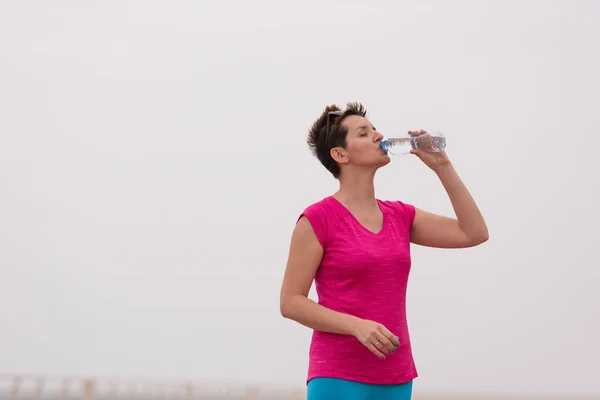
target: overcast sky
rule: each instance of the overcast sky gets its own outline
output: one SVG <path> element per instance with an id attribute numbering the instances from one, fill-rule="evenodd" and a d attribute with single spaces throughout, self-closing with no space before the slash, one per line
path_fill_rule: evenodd
<path id="1" fill-rule="evenodd" d="M 328 103 L 364 102 L 375 125 L 387 136 L 403 135 L 412 128 L 445 132 L 449 156 L 478 203 L 488 223 L 491 240 L 478 248 L 452 251 L 414 247 L 408 298 L 409 325 L 418 373 L 415 392 L 600 393 L 600 349 L 598 231 L 600 64 L 600 3 L 593 1 L 308 1 L 23 1 L 1 1 L 0 7 L 0 371 L 255 382 L 303 386 L 311 331 L 279 316 L 279 290 L 294 222 L 304 207 L 336 191 L 337 183 L 310 153 L 305 143 L 307 129 Z M 454 215 L 437 177 L 413 156 L 398 156 L 377 175 L 377 197 L 397 199 L 437 213 Z"/>

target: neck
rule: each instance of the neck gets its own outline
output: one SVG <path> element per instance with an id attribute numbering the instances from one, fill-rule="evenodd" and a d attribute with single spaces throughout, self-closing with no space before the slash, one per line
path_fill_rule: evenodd
<path id="1" fill-rule="evenodd" d="M 369 208 L 373 206 L 377 206 L 375 195 L 374 182 L 374 174 L 365 172 L 361 174 L 348 174 L 340 177 L 340 186 L 338 191 L 333 196 L 346 205 L 352 208 Z"/>

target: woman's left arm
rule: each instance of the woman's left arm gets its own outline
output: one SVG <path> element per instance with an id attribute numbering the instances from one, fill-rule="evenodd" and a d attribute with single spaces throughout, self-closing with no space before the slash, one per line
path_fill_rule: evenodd
<path id="1" fill-rule="evenodd" d="M 489 236 L 485 221 L 477 205 L 448 158 L 445 152 L 433 153 L 421 151 L 412 151 L 437 174 L 449 197 L 457 218 L 453 218 L 437 215 L 417 208 L 411 232 L 411 242 L 417 244 L 430 247 L 447 248 L 462 248 L 476 246 L 488 240 Z M 418 132 L 408 132 L 412 135 L 425 134 L 425 130 Z"/>

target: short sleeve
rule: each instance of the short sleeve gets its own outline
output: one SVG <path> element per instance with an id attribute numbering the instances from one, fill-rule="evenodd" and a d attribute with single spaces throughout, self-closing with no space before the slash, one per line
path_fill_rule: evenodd
<path id="1" fill-rule="evenodd" d="M 400 201 L 395 201 L 394 204 L 396 208 L 404 220 L 406 229 L 411 230 L 415 218 L 416 210 L 414 206 L 410 204 L 404 203 Z"/>
<path id="2" fill-rule="evenodd" d="M 315 203 L 306 208 L 299 216 L 296 222 L 303 216 L 307 218 L 311 225 L 321 246 L 325 248 L 326 241 L 327 235 L 327 225 L 326 212 L 321 204 Z"/>

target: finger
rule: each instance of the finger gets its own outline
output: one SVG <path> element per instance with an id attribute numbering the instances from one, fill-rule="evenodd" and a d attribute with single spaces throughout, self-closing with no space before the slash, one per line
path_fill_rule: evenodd
<path id="1" fill-rule="evenodd" d="M 422 161 L 423 159 L 423 152 L 421 150 L 417 150 L 413 149 L 409 151 L 409 153 L 415 155 L 421 159 Z"/>
<path id="2" fill-rule="evenodd" d="M 388 338 L 393 347 L 394 345 L 394 351 L 397 350 L 400 344 L 399 339 L 399 337 L 392 334 L 391 333 L 388 337 Z"/>
<path id="3" fill-rule="evenodd" d="M 378 340 L 375 345 L 382 352 L 389 355 L 390 354 L 394 352 L 396 348 L 388 338 L 388 337 L 382 332 L 378 334 Z"/>
<path id="4" fill-rule="evenodd" d="M 426 133 L 426 131 L 421 129 L 416 130 L 408 131 L 409 135 L 414 136 L 418 136 Z"/>
<path id="5" fill-rule="evenodd" d="M 379 340 L 377 340 L 374 344 L 374 345 L 380 352 L 385 354 L 387 355 L 391 354 L 391 349 L 383 342 Z"/>
<path id="6" fill-rule="evenodd" d="M 389 339 L 389 341 L 393 344 L 394 348 L 396 348 L 400 345 L 399 338 L 399 337 L 391 333 L 387 328 L 383 328 L 382 332 L 385 336 L 385 337 Z"/>
<path id="7" fill-rule="evenodd" d="M 384 354 L 372 343 L 368 343 L 367 348 L 380 359 L 384 359 L 386 358 Z"/>

